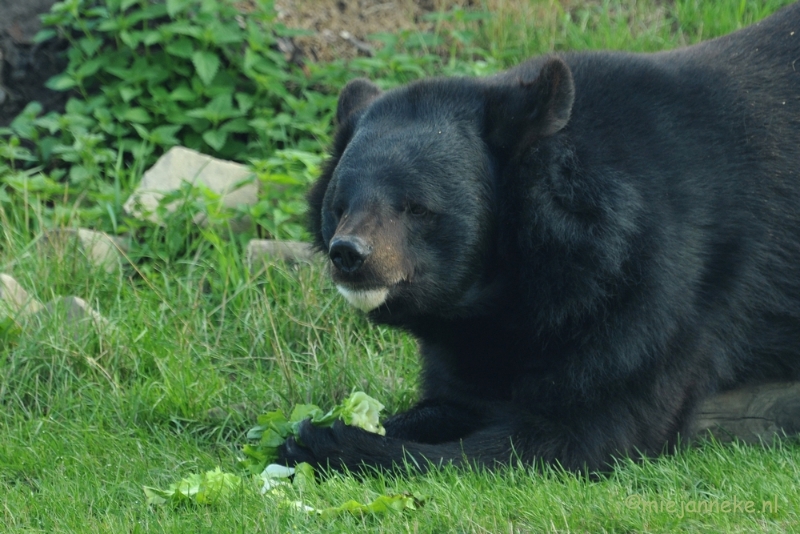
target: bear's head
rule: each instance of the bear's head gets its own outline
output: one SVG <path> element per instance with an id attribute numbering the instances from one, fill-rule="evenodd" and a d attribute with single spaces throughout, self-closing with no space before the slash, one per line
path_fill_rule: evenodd
<path id="1" fill-rule="evenodd" d="M 527 147 L 560 131 L 568 122 L 573 99 L 572 76 L 566 64 L 556 57 L 536 65 L 527 81 L 522 72 L 511 84 L 500 79 L 453 78 L 426 80 L 385 92 L 365 79 L 352 80 L 341 92 L 337 110 L 338 127 L 332 154 L 321 176 L 308 195 L 310 228 L 318 248 L 328 255 L 334 283 L 349 302 L 380 322 L 399 323 L 409 316 L 464 316 L 487 299 L 500 258 L 497 236 L 503 200 L 497 193 L 504 169 Z"/>

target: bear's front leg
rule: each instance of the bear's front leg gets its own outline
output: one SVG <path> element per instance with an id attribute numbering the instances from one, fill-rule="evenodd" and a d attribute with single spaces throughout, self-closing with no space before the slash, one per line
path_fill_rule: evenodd
<path id="1" fill-rule="evenodd" d="M 464 405 L 437 399 L 427 399 L 421 401 L 406 412 L 397 414 L 388 419 L 384 424 L 386 436 L 419 443 L 437 444 L 461 439 L 485 426 L 486 416 L 478 410 Z"/>
<path id="2" fill-rule="evenodd" d="M 297 439 L 290 438 L 280 448 L 277 462 L 292 466 L 304 461 L 316 468 L 329 469 L 340 471 L 361 472 L 372 469 L 395 470 L 406 467 L 421 472 L 427 471 L 432 466 L 473 464 L 491 466 L 509 463 L 514 453 L 511 437 L 512 432 L 510 424 L 486 427 L 462 439 L 436 444 L 424 444 L 371 433 L 338 421 L 331 428 L 317 427 L 306 421 L 300 427 Z"/>
<path id="3" fill-rule="evenodd" d="M 643 399 L 633 395 L 606 402 L 575 407 L 567 413 L 548 416 L 519 408 L 487 421 L 486 425 L 464 437 L 441 443 L 421 443 L 390 436 L 382 436 L 337 422 L 330 428 L 319 428 L 306 421 L 301 427 L 297 440 L 289 439 L 281 448 L 279 461 L 288 465 L 307 462 L 316 467 L 355 472 L 373 469 L 401 469 L 405 466 L 424 472 L 431 466 L 454 465 L 476 465 L 490 468 L 521 462 L 529 466 L 538 462 L 556 463 L 569 470 L 605 471 L 612 466 L 614 458 L 656 454 L 673 441 L 680 426 L 680 413 L 690 413 L 692 409 L 678 402 L 670 406 L 660 397 Z"/>
<path id="4" fill-rule="evenodd" d="M 404 457 L 402 442 L 396 439 L 379 435 L 336 421 L 332 427 L 317 427 L 307 420 L 300 425 L 297 439 L 291 437 L 280 447 L 278 463 L 292 466 L 302 462 L 308 463 L 315 468 L 358 471 L 365 467 L 390 468 L 401 465 Z"/>
<path id="5" fill-rule="evenodd" d="M 385 422 L 386 437 L 338 422 L 329 428 L 316 427 L 307 421 L 302 423 L 297 440 L 290 438 L 281 449 L 279 462 L 289 465 L 305 462 L 317 467 L 328 467 L 338 470 L 345 468 L 354 472 L 365 466 L 387 468 L 402 466 L 404 461 L 411 461 L 416 469 L 426 469 L 418 463 L 424 458 L 426 465 L 428 460 L 441 460 L 453 454 L 461 457 L 460 440 L 479 431 L 486 426 L 487 414 L 468 406 L 437 399 L 428 399 L 420 402 L 409 410 L 392 417 Z M 424 445 L 447 444 L 454 451 L 444 452 Z"/>

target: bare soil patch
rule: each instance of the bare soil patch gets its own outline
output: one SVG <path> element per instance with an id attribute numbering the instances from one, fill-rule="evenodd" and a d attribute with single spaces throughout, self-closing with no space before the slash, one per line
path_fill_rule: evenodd
<path id="1" fill-rule="evenodd" d="M 328 61 L 339 58 L 350 58 L 360 55 L 369 54 L 369 49 L 380 44 L 370 41 L 369 36 L 377 33 L 407 30 L 430 31 L 434 28 L 434 22 L 425 19 L 426 14 L 450 10 L 454 7 L 472 8 L 480 5 L 476 0 L 279 0 L 275 3 L 279 21 L 287 27 L 313 31 L 313 35 L 295 37 L 293 41 L 303 56 L 313 61 Z"/>

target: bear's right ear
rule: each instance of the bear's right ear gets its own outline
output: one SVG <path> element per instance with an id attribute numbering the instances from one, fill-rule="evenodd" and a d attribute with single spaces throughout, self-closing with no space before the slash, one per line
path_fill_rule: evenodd
<path id="1" fill-rule="evenodd" d="M 562 130 L 569 121 L 574 101 L 574 84 L 572 74 L 566 63 L 557 56 L 546 60 L 533 81 L 527 81 L 521 78 L 517 84 L 488 86 L 486 94 L 487 100 L 485 111 L 485 136 L 489 144 L 505 151 L 528 145 L 539 138 L 550 136 Z"/>
<path id="2" fill-rule="evenodd" d="M 363 78 L 360 78 L 349 81 L 341 91 L 338 102 L 336 118 L 339 125 L 341 125 L 355 112 L 363 108 L 381 94 L 381 90 L 372 82 Z"/>

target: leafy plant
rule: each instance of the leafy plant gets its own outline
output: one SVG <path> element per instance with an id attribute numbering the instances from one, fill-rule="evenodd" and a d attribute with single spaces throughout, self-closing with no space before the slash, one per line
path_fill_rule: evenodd
<path id="1" fill-rule="evenodd" d="M 277 49 L 276 38 L 292 33 L 274 22 L 275 15 L 271 2 L 261 2 L 244 18 L 231 1 L 181 0 L 154 2 L 147 0 L 111 0 L 101 3 L 84 0 L 66 0 L 55 5 L 43 21 L 49 28 L 39 38 L 50 37 L 54 32 L 70 41 L 69 63 L 65 72 L 51 79 L 47 86 L 57 90 L 75 90 L 87 103 L 92 129 L 122 140 L 123 149 L 131 153 L 144 141 L 146 155 L 179 143 L 198 150 L 240 160 L 278 148 L 278 142 L 272 134 L 273 129 L 288 130 L 287 141 L 294 132 L 294 126 L 281 115 L 292 111 L 285 101 L 289 95 L 302 93 L 302 78 L 292 75 L 294 69 Z"/>
<path id="2" fill-rule="evenodd" d="M 294 34 L 276 22 L 272 1 L 259 1 L 245 18 L 231 0 L 169 0 L 160 3 L 149 0 L 67 0 L 55 4 L 43 20 L 46 27 L 36 38 L 41 41 L 57 35 L 70 41 L 67 70 L 46 82 L 49 88 L 74 93 L 64 112 L 43 114 L 42 106 L 33 102 L 0 136 L 0 178 L 23 169 L 34 169 L 47 182 L 61 185 L 48 196 L 68 202 L 76 197 L 103 205 L 93 226 L 116 232 L 123 198 L 146 167 L 168 148 L 179 144 L 213 155 L 245 162 L 253 158 L 265 158 L 284 148 L 313 159 L 327 142 L 335 96 L 313 91 L 306 76 L 277 50 L 276 39 Z M 277 236 L 282 222 L 289 224 L 288 236 L 302 237 L 297 201 L 310 178 L 304 175 L 300 181 L 277 188 L 278 198 L 273 199 L 268 234 Z M 271 188 L 265 188 L 265 196 L 269 203 Z M 47 223 L 61 223 L 56 216 Z M 45 194 L 37 200 L 49 201 Z M 288 210 L 275 216 L 275 210 Z"/>
<path id="3" fill-rule="evenodd" d="M 363 392 L 358 391 L 327 412 L 323 412 L 318 406 L 309 404 L 296 405 L 288 418 L 279 410 L 269 412 L 258 417 L 258 425 L 249 430 L 247 438 L 257 443 L 253 445 L 245 445 L 243 451 L 246 457 L 242 466 L 255 474 L 260 472 L 278 457 L 278 448 L 291 436 L 297 436 L 300 424 L 307 419 L 316 426 L 329 427 L 337 420 L 341 419 L 345 424 L 356 426 L 365 430 L 382 435 L 386 433 L 379 419 L 380 413 L 385 406 Z"/>
<path id="4" fill-rule="evenodd" d="M 359 75 L 377 79 L 385 88 L 434 73 L 479 74 L 496 69 L 490 58 L 469 63 L 454 61 L 455 52 L 466 50 L 473 37 L 469 32 L 456 30 L 430 33 L 409 32 L 375 36 L 383 43 L 374 56 L 323 64 L 295 65 L 279 51 L 278 40 L 300 33 L 278 24 L 272 0 L 250 2 L 246 15 L 234 0 L 107 0 L 66 0 L 56 3 L 43 20 L 45 28 L 36 38 L 41 41 L 57 36 L 69 41 L 67 70 L 46 82 L 49 88 L 73 94 L 63 113 L 45 112 L 40 104 L 32 102 L 0 136 L 0 181 L 17 181 L 0 189 L 0 202 L 20 192 L 20 181 L 35 180 L 38 184 L 24 184 L 25 202 L 41 203 L 41 222 L 48 226 L 78 222 L 111 232 L 130 231 L 141 223 L 123 220 L 122 204 L 145 169 L 170 146 L 181 145 L 220 157 L 252 163 L 262 185 L 260 202 L 244 210 L 256 223 L 261 235 L 302 240 L 306 235 L 301 221 L 304 208 L 303 193 L 316 176 L 331 132 L 337 91 L 348 79 Z M 457 10 L 453 19 L 470 21 L 476 17 Z M 70 206 L 69 214 L 53 206 Z"/>
<path id="5" fill-rule="evenodd" d="M 199 504 L 213 504 L 219 500 L 228 499 L 236 491 L 241 488 L 243 483 L 241 477 L 231 473 L 222 472 L 218 466 L 217 469 L 198 474 L 193 474 L 171 485 L 166 490 L 145 486 L 144 491 L 146 495 L 148 504 L 155 505 L 167 504 L 178 505 L 193 502 Z"/>

